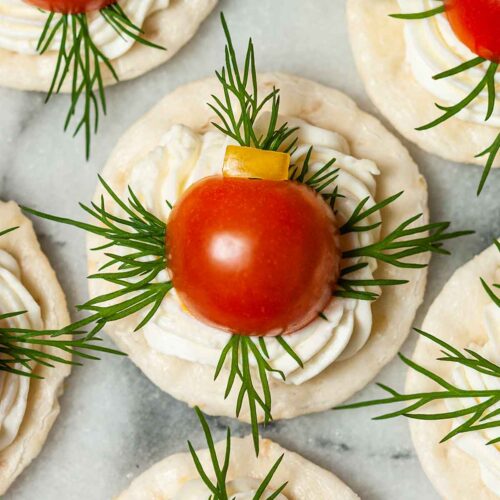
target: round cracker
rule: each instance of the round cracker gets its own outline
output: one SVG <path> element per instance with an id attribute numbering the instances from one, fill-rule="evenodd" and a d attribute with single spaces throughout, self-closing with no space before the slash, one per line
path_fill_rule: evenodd
<path id="1" fill-rule="evenodd" d="M 480 282 L 481 277 L 489 283 L 495 282 L 495 274 L 500 264 L 500 254 L 494 244 L 482 253 L 457 270 L 452 276 L 431 306 L 423 323 L 422 329 L 442 339 L 454 347 L 460 349 L 468 347 L 472 343 L 483 346 L 488 337 L 484 327 L 484 307 L 492 303 Z M 423 469 L 442 497 L 457 500 L 491 500 L 499 498 L 482 482 L 479 466 L 475 460 L 455 445 L 452 440 L 439 444 L 440 440 L 451 431 L 453 422 L 449 420 L 437 421 L 410 420 L 410 427 L 413 441 Z M 417 342 L 413 360 L 447 380 L 452 380 L 452 373 L 457 365 L 436 360 L 442 356 L 440 347 L 422 337 Z M 407 393 L 417 393 L 437 390 L 438 386 L 429 379 L 412 370 L 408 374 L 406 389 Z M 448 411 L 444 402 L 438 402 L 428 407 L 429 413 L 438 413 Z"/>
<path id="2" fill-rule="evenodd" d="M 290 500 L 296 499 L 307 500 L 333 498 L 337 500 L 355 500 L 360 498 L 353 491 L 332 473 L 321 468 L 297 454 L 284 449 L 277 444 L 267 439 L 260 439 L 260 453 L 258 459 L 255 455 L 251 435 L 244 438 L 232 438 L 231 443 L 231 458 L 227 481 L 247 477 L 263 480 L 280 456 L 285 455 L 270 483 L 270 489 L 278 489 L 284 482 L 288 483 L 283 492 Z M 190 453 L 181 453 L 169 457 L 153 466 L 135 479 L 127 489 L 118 496 L 115 500 L 131 500 L 172 499 L 183 485 L 190 480 L 200 479 Z M 211 478 L 212 464 L 208 448 L 197 452 L 203 467 Z M 222 458 L 227 442 L 221 440 L 216 446 L 218 456 Z"/>
<path id="3" fill-rule="evenodd" d="M 0 231 L 12 227 L 19 227 L 14 231 L 0 237 L 0 249 L 6 251 L 14 257 L 20 266 L 22 274 L 22 281 L 40 307 L 45 329 L 58 329 L 70 323 L 65 296 L 59 284 L 55 273 L 41 249 L 31 223 L 22 213 L 18 205 L 13 202 L 5 203 L 0 201 Z M 64 380 L 70 373 L 71 369 L 70 365 L 57 363 L 53 368 L 37 365 L 33 372 L 45 378 L 41 380 L 31 379 L 26 413 L 19 432 L 12 444 L 0 452 L 0 495 L 3 495 L 16 478 L 39 453 L 60 410 L 58 399 L 62 393 Z M 71 360 L 71 355 L 59 351 L 54 348 L 43 348 L 47 352 Z"/>
<path id="4" fill-rule="evenodd" d="M 200 25 L 210 13 L 216 5 L 218 0 L 171 0 L 170 6 L 166 9 L 159 11 L 148 18 L 143 26 L 145 39 L 168 49 L 159 50 L 141 44 L 135 43 L 129 51 L 111 62 L 121 82 L 135 78 L 149 71 L 170 59 L 193 37 Z M 52 52 L 41 55 L 21 54 L 4 49 L 0 49 L 0 85 L 22 90 L 39 91 L 48 91 L 52 82 L 54 69 L 58 55 Z M 103 66 L 102 71 L 105 86 L 118 83 L 108 69 Z M 71 84 L 67 81 L 62 88 L 62 92 L 70 92 Z"/>
<path id="5" fill-rule="evenodd" d="M 350 39 L 355 60 L 368 94 L 380 111 L 402 135 L 425 150 L 451 161 L 484 165 L 486 159 L 474 157 L 491 145 L 499 132 L 498 128 L 488 125 L 468 122 L 455 117 L 429 130 L 419 132 L 415 129 L 437 118 L 441 113 L 435 106 L 436 98 L 417 82 L 406 59 L 406 46 L 404 36 L 404 25 L 406 21 L 390 18 L 389 15 L 401 11 L 396 0 L 347 0 L 347 13 Z M 493 166 L 500 167 L 500 156 Z"/>
<path id="6" fill-rule="evenodd" d="M 374 160 L 380 169 L 376 199 L 380 200 L 403 190 L 405 194 L 383 212 L 383 230 L 384 234 L 415 214 L 423 213 L 423 222 L 427 221 L 428 216 L 426 183 L 406 149 L 378 120 L 360 110 L 350 98 L 338 91 L 304 79 L 282 74 L 260 75 L 260 92 L 270 92 L 274 86 L 281 89 L 282 114 L 302 118 L 314 125 L 341 133 L 349 142 L 354 156 Z M 299 386 L 287 385 L 273 378 L 269 381 L 273 397 L 273 418 L 280 419 L 325 410 L 343 402 L 367 384 L 395 355 L 409 333 L 417 309 L 423 299 L 427 270 L 398 269 L 381 263 L 375 276 L 396 279 L 408 279 L 410 283 L 401 287 L 387 287 L 378 301 L 373 304 L 374 323 L 371 337 L 363 349 L 350 359 L 335 363 L 315 378 Z M 141 333 L 132 333 L 139 320 L 137 316 L 133 316 L 107 325 L 107 332 L 153 382 L 168 393 L 192 406 L 197 405 L 207 414 L 235 416 L 237 390 L 224 400 L 227 371 L 214 383 L 214 368 L 165 355 L 151 349 Z M 220 86 L 215 79 L 208 79 L 181 87 L 161 101 L 121 138 L 103 172 L 104 179 L 119 193 L 123 193 L 127 186 L 131 168 L 160 143 L 161 136 L 174 124 L 181 123 L 201 132 L 210 128 L 214 117 L 206 103 L 213 93 L 220 94 Z M 103 252 L 89 251 L 89 271 L 92 275 L 106 261 Z M 100 280 L 90 280 L 89 284 L 91 297 L 111 291 L 108 284 Z M 90 234 L 87 248 L 95 248 L 103 242 Z M 248 407 L 244 405 L 239 419 L 249 421 Z M 420 255 L 415 258 L 416 262 L 427 263 L 430 255 Z M 112 210 L 114 203 L 107 203 L 107 208 Z M 101 195 L 102 189 L 97 190 L 96 199 Z"/>

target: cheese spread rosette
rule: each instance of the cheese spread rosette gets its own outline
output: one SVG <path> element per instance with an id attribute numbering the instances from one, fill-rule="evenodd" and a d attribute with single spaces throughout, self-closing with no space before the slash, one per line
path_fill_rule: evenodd
<path id="1" fill-rule="evenodd" d="M 82 101 L 81 119 L 76 120 L 76 131 L 83 130 L 86 136 L 88 157 L 90 145 L 90 134 L 93 129 L 97 130 L 97 121 L 100 113 L 106 114 L 105 86 L 140 76 L 174 56 L 181 47 L 191 39 L 201 23 L 216 5 L 216 0 L 0 0 L 0 85 L 26 90 L 48 91 L 48 98 L 56 92 L 70 92 L 72 98 L 65 129 L 79 111 L 78 102 Z"/>
<path id="2" fill-rule="evenodd" d="M 500 5 L 486 0 L 379 0 L 350 0 L 347 5 L 349 27 L 354 57 L 368 93 L 378 108 L 398 131 L 427 151 L 454 161 L 486 165 L 479 187 L 480 192 L 491 168 L 500 166 L 500 112 L 498 92 L 500 84 L 500 74 L 497 70 L 500 57 L 500 46 L 498 40 L 498 25 L 500 21 Z"/>
<path id="3" fill-rule="evenodd" d="M 36 212 L 42 216 L 89 231 L 90 300 L 80 308 L 90 314 L 85 322 L 94 334 L 104 328 L 153 382 L 174 396 L 213 415 L 235 415 L 252 423 L 256 448 L 259 422 L 329 409 L 359 390 L 392 358 L 404 340 L 423 296 L 429 252 L 443 252 L 443 241 L 466 233 L 447 233 L 448 223 L 428 224 L 426 183 L 405 149 L 378 121 L 361 111 L 346 95 L 307 80 L 279 74 L 257 75 L 251 42 L 241 73 L 226 23 L 228 65 L 214 78 L 186 85 L 164 99 L 121 139 L 104 170 L 94 204 L 85 208 L 94 221 L 88 224 Z"/>
<path id="4" fill-rule="evenodd" d="M 40 247 L 30 221 L 23 216 L 19 207 L 13 202 L 0 202 L 0 437 L 0 495 L 4 494 L 15 479 L 39 453 L 59 412 L 59 397 L 63 391 L 63 384 L 71 369 L 73 355 L 96 359 L 95 352 L 118 353 L 113 350 L 102 347 L 95 343 L 98 339 L 88 341 L 77 334 L 73 336 L 61 330 L 70 323 L 65 297 L 54 272 Z"/>
<path id="5" fill-rule="evenodd" d="M 214 443 L 210 430 L 202 414 L 198 411 L 206 436 L 208 449 L 195 451 L 193 445 L 189 443 L 190 453 L 175 454 L 156 464 L 136 478 L 127 489 L 117 496 L 117 500 L 147 500 L 153 498 L 160 500 L 203 500 L 210 497 L 224 499 L 251 500 L 290 500 L 298 498 L 302 500 L 334 498 L 340 500 L 355 500 L 360 498 L 350 488 L 330 472 L 319 467 L 297 454 L 284 449 L 277 444 L 267 439 L 261 439 L 261 452 L 258 458 L 253 452 L 251 436 L 244 438 L 232 438 L 228 429 L 227 439 L 218 443 Z"/>
<path id="6" fill-rule="evenodd" d="M 47 259 L 41 250 L 31 224 L 21 213 L 16 204 L 0 202 L 0 233 L 13 226 L 18 228 L 0 237 L 0 319 L 1 338 L 4 363 L 8 359 L 9 345 L 5 340 L 6 332 L 2 329 L 17 328 L 38 330 L 47 329 L 58 329 L 68 324 L 69 320 L 64 294 Z M 0 369 L 0 486 L 0 494 L 4 494 L 8 487 L 30 462 L 38 455 L 59 412 L 58 399 L 62 392 L 64 379 L 70 374 L 70 364 L 58 363 L 54 368 L 39 364 L 31 367 L 33 374 L 44 379 L 29 378 L 5 370 L 5 364 Z M 46 352 L 70 360 L 71 354 L 61 353 L 58 349 L 45 346 Z M 7 314 L 26 310 L 26 314 L 5 318 Z M 16 370 L 25 370 L 25 366 L 19 363 L 9 366 Z M 27 345 L 37 350 L 37 345 Z"/>

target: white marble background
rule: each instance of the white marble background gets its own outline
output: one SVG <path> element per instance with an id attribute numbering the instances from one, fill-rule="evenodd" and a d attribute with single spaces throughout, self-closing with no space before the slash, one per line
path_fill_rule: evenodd
<path id="1" fill-rule="evenodd" d="M 118 493 L 137 475 L 172 452 L 185 451 L 188 437 L 201 447 L 204 443 L 194 413 L 152 385 L 129 360 L 108 358 L 74 370 L 61 401 L 62 411 L 41 454 L 19 479 L 5 497 L 14 500 L 109 499 Z M 61 96 L 44 105 L 42 95 L 0 89 L 0 197 L 73 218 L 82 216 L 76 202 L 91 200 L 97 175 L 121 134 L 167 93 L 184 83 L 212 74 L 222 63 L 223 38 L 217 14 L 213 14 L 191 42 L 169 63 L 137 80 L 108 89 L 109 114 L 94 145 L 91 161 L 85 164 L 81 141 L 72 139 L 60 131 L 69 100 Z M 337 474 L 365 500 L 417 500 L 438 498 L 421 469 L 411 443 L 406 421 L 370 422 L 376 411 L 360 411 L 338 413 L 327 412 L 274 424 L 265 431 L 266 435 Z M 259 69 L 286 71 L 336 87 L 354 97 L 362 108 L 378 115 L 365 93 L 354 66 L 347 35 L 343 0 L 260 0 L 254 3 L 243 0 L 220 0 L 235 38 L 242 45 L 250 35 L 254 38 Z M 417 326 L 429 305 L 453 271 L 491 243 L 500 232 L 500 206 L 497 196 L 500 185 L 500 171 L 491 176 L 488 187 L 478 200 L 474 194 L 480 173 L 479 168 L 450 164 L 407 144 L 429 184 L 433 220 L 452 220 L 457 228 L 475 228 L 475 236 L 452 243 L 453 257 L 435 258 L 432 263 L 426 301 L 419 314 Z M 36 221 L 36 227 L 43 246 L 55 267 L 71 304 L 82 303 L 86 299 L 84 241 L 81 232 L 51 223 Z M 401 389 L 406 370 L 395 360 L 377 379 Z M 224 426 L 230 422 L 236 434 L 248 434 L 248 427 L 228 419 L 210 419 L 218 438 L 222 438 Z M 379 392 L 372 384 L 360 394 L 360 398 L 375 397 Z M 403 350 L 411 353 L 415 339 L 412 335 Z"/>

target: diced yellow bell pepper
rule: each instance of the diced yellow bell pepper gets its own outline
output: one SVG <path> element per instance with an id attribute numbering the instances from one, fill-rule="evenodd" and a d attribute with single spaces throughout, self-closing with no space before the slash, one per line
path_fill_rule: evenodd
<path id="1" fill-rule="evenodd" d="M 226 150 L 223 168 L 223 177 L 253 178 L 269 180 L 288 180 L 289 176 L 290 155 L 285 153 L 273 151 L 267 151 L 249 147 L 235 146 L 230 145 Z"/>

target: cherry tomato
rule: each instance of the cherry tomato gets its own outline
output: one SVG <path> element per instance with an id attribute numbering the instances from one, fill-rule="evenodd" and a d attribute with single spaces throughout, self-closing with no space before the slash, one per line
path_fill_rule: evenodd
<path id="1" fill-rule="evenodd" d="M 111 4 L 116 3 L 117 0 L 23 0 L 27 3 L 47 11 L 65 14 L 77 14 L 100 10 L 105 7 L 109 6 Z"/>
<path id="2" fill-rule="evenodd" d="M 500 62 L 500 0 L 445 0 L 445 8 L 448 19 L 453 30 L 459 39 L 473 52 L 483 58 L 496 62 Z"/>
<path id="3" fill-rule="evenodd" d="M 237 178 L 208 177 L 190 187 L 172 210 L 168 223 L 167 248 L 168 267 L 176 290 L 181 300 L 191 314 L 206 323 L 241 335 L 274 335 L 291 333 L 305 326 L 317 317 L 331 298 L 339 273 L 340 260 L 339 237 L 333 212 L 320 196 L 307 186 L 289 181 L 254 180 Z"/>

